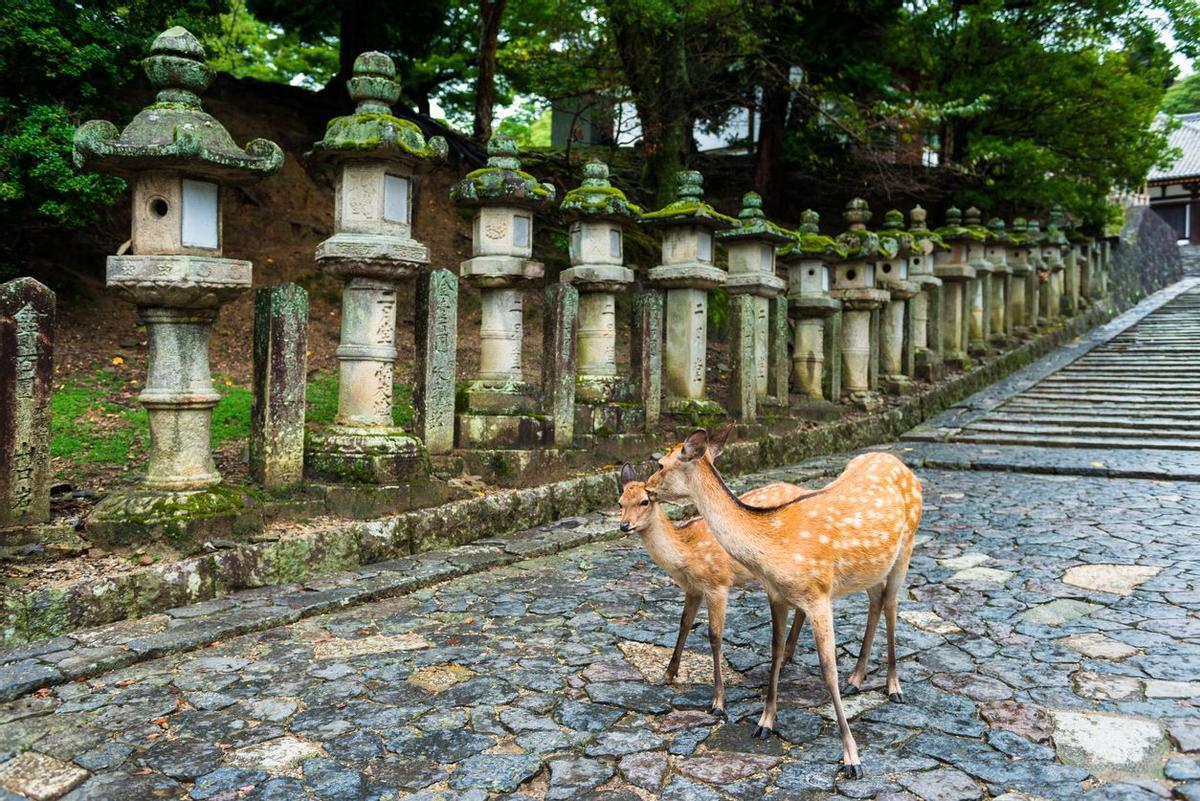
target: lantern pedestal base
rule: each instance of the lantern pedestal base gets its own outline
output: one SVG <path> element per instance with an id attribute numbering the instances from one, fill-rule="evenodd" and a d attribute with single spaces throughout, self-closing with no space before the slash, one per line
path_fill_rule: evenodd
<path id="1" fill-rule="evenodd" d="M 645 409 L 641 403 L 616 401 L 610 402 L 583 402 L 576 400 L 574 417 L 574 429 L 576 437 L 587 435 L 602 437 L 610 437 L 616 435 L 639 434 L 645 430 Z"/>
<path id="2" fill-rule="evenodd" d="M 844 402 L 851 404 L 865 411 L 875 411 L 879 409 L 883 406 L 883 400 L 881 396 L 878 392 L 871 390 L 854 390 L 852 391 L 847 391 L 844 396 Z"/>
<path id="3" fill-rule="evenodd" d="M 216 539 L 243 539 L 261 530 L 263 523 L 261 507 L 256 499 L 244 491 L 224 484 L 218 484 L 202 490 L 190 491 L 168 491 L 136 490 L 107 496 L 93 509 L 85 524 L 89 542 L 106 545 L 130 545 L 156 541 L 168 544 L 185 553 L 198 553 L 205 541 Z"/>
<path id="4" fill-rule="evenodd" d="M 727 412 L 718 402 L 705 398 L 690 398 L 668 397 L 665 400 L 665 411 L 677 417 L 685 419 L 696 425 L 719 422 L 727 418 Z"/>
<path id="5" fill-rule="evenodd" d="M 548 420 L 542 417 L 525 414 L 486 414 L 465 413 L 456 415 L 456 440 L 458 448 L 535 448 L 553 445 L 552 430 Z"/>
<path id="6" fill-rule="evenodd" d="M 467 383 L 464 391 L 467 411 L 472 414 L 487 415 L 517 415 L 534 413 L 538 411 L 536 388 L 521 380 L 511 380 L 493 381 L 478 379 Z"/>
<path id="7" fill-rule="evenodd" d="M 915 354 L 915 361 L 917 376 L 926 381 L 935 382 L 941 379 L 945 372 L 941 357 L 938 353 L 930 349 L 918 349 Z"/>
<path id="8" fill-rule="evenodd" d="M 396 484 L 427 477 L 430 472 L 429 456 L 423 444 L 412 435 L 397 427 L 376 427 L 332 426 L 326 430 L 308 435 L 305 452 L 305 473 L 310 478 L 366 484 Z"/>
<path id="9" fill-rule="evenodd" d="M 827 400 L 808 397 L 804 397 L 792 403 L 791 408 L 793 414 L 804 420 L 826 422 L 838 420 L 846 410 L 844 406 Z"/>
<path id="10" fill-rule="evenodd" d="M 880 383 L 881 387 L 886 394 L 896 396 L 906 396 L 915 394 L 918 388 L 912 378 L 902 374 L 897 374 L 893 375 L 884 375 L 880 377 Z"/>

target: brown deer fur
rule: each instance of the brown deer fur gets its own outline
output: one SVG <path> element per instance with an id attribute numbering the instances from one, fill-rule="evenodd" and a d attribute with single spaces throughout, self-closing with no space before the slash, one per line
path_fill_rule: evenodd
<path id="1" fill-rule="evenodd" d="M 708 611 L 708 637 L 712 653 L 714 677 L 711 713 L 719 716 L 724 712 L 725 694 L 722 676 L 722 641 L 729 588 L 754 582 L 754 575 L 742 565 L 732 559 L 712 535 L 705 521 L 698 516 L 677 525 L 668 519 L 660 504 L 647 493 L 644 483 L 635 480 L 631 465 L 625 464 L 621 471 L 621 531 L 636 532 L 653 561 L 669 574 L 674 583 L 685 592 L 685 600 L 676 643 L 664 677 L 667 683 L 673 683 L 679 668 L 685 643 L 702 600 Z M 753 505 L 773 506 L 795 499 L 807 490 L 787 483 L 774 483 L 741 495 L 742 502 Z M 787 644 L 785 661 L 791 660 L 804 618 L 798 611 Z"/>
<path id="2" fill-rule="evenodd" d="M 705 430 L 697 430 L 659 462 L 660 468 L 646 483 L 646 489 L 663 501 L 693 501 L 720 544 L 764 585 L 770 598 L 773 622 L 772 668 L 766 701 L 756 734 L 769 737 L 774 725 L 788 605 L 794 606 L 810 619 L 823 677 L 835 710 L 843 746 L 843 769 L 852 778 L 863 775 L 856 745 L 844 714 L 839 690 L 831 599 L 865 589 L 871 603 L 859 658 L 847 684 L 856 692 L 865 677 L 871 645 L 881 612 L 886 616 L 888 646 L 887 692 L 894 703 L 903 701 L 895 661 L 895 622 L 899 594 L 902 589 L 922 509 L 921 483 L 895 455 L 869 452 L 852 460 L 839 477 L 822 489 L 776 507 L 758 509 L 745 505 L 729 490 L 706 452 L 711 447 Z"/>

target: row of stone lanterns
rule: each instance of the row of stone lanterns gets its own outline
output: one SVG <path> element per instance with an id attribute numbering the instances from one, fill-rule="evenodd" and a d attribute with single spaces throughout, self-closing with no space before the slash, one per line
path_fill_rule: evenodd
<path id="1" fill-rule="evenodd" d="M 391 59 L 377 52 L 358 57 L 348 87 L 356 109 L 332 121 L 308 157 L 334 174 L 334 234 L 316 249 L 321 271 L 343 280 L 338 409 L 334 424 L 308 434 L 303 465 L 316 478 L 385 484 L 422 480 L 431 473 L 431 457 L 453 449 L 570 446 L 576 437 L 654 428 L 662 384 L 669 412 L 715 416 L 726 411 L 706 397 L 708 292 L 723 285 L 730 296 L 734 384 L 729 412 L 742 421 L 754 420 L 760 407 L 788 408 L 794 380 L 803 414 L 824 415 L 844 400 L 868 409 L 880 405 L 880 391 L 907 393 L 917 378 L 936 379 L 941 370 L 1053 319 L 1103 288 L 1098 251 L 1089 239 L 1064 235 L 1065 218 L 1056 211 L 1045 236 L 1034 221 L 980 223 L 979 210 L 947 210 L 945 227 L 930 231 L 923 208 L 913 208 L 908 229 L 899 210 L 887 212 L 881 232 L 867 229 L 872 214 L 863 200 L 851 200 L 843 216 L 849 229 L 835 238 L 820 234 L 818 215 L 806 210 L 799 231 L 789 232 L 766 219 L 759 196 L 747 193 L 735 219 L 704 202 L 700 173 L 679 172 L 674 202 L 647 214 L 611 185 L 605 164 L 588 163 L 580 186 L 567 192 L 558 208 L 569 229 L 569 267 L 547 292 L 547 362 L 541 389 L 525 381 L 525 287 L 543 278 L 543 265 L 533 259 L 534 213 L 555 201 L 555 189 L 522 170 L 515 143 L 501 135 L 489 142 L 487 164 L 452 187 L 451 199 L 473 215 L 471 254 L 458 273 L 481 292 L 480 365 L 456 410 L 457 276 L 430 266 L 427 247 L 412 237 L 415 190 L 421 174 L 446 156 L 446 143 L 390 113 L 400 93 Z M 144 491 L 111 496 L 97 510 L 93 521 L 137 519 L 147 526 L 239 509 L 246 499 L 220 484 L 210 445 L 211 411 L 218 399 L 209 374 L 207 343 L 219 306 L 250 286 L 251 263 L 221 257 L 221 186 L 256 181 L 279 170 L 283 155 L 275 144 L 258 139 L 239 149 L 219 123 L 201 109 L 199 95 L 212 80 L 200 44 L 180 27 L 159 36 L 144 66 L 159 96 L 122 131 L 107 122 L 91 121 L 76 132 L 76 157 L 82 167 L 127 176 L 133 187 L 133 232 L 129 252 L 108 258 L 108 283 L 136 304 L 149 332 L 149 376 L 140 399 L 150 414 L 151 444 Z M 649 288 L 634 299 L 637 319 L 630 357 L 634 380 L 619 371 L 617 297 L 635 287 L 636 271 L 625 263 L 624 233 L 634 223 L 661 230 L 661 263 L 645 274 Z M 416 431 L 406 431 L 392 421 L 398 284 L 416 280 Z M 717 240 L 726 247 L 728 270 L 717 265 Z"/>

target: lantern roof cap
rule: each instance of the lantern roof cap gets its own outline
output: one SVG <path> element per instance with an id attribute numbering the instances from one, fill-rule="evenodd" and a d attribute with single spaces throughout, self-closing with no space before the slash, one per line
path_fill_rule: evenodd
<path id="1" fill-rule="evenodd" d="M 253 183 L 280 170 L 284 155 L 277 144 L 258 138 L 239 149 L 226 129 L 202 108 L 201 95 L 212 82 L 213 71 L 205 62 L 205 50 L 197 38 L 183 27 L 175 26 L 161 33 L 153 42 L 150 55 L 141 64 L 151 84 L 158 90 L 154 101 L 139 112 L 122 131 L 109 121 L 92 119 L 75 130 L 73 161 L 79 168 L 128 178 L 146 170 L 174 170 L 228 184 Z"/>
<path id="2" fill-rule="evenodd" d="M 393 60 L 385 54 L 371 51 L 362 53 L 355 59 L 352 76 L 346 83 L 349 95 L 358 103 L 354 113 L 332 119 L 327 125 L 324 138 L 316 143 L 309 155 L 319 159 L 337 161 L 354 158 L 365 158 L 391 160 L 416 166 L 428 166 L 445 160 L 448 148 L 445 139 L 437 135 L 426 138 L 417 123 L 393 116 L 391 106 L 399 99 L 400 89 Z"/>
<path id="3" fill-rule="evenodd" d="M 676 199 L 662 208 L 642 214 L 642 222 L 649 225 L 676 225 L 687 224 L 703 226 L 715 230 L 734 228 L 738 221 L 717 211 L 703 200 L 703 177 L 700 172 L 693 170 L 680 170 L 675 175 Z"/>
<path id="4" fill-rule="evenodd" d="M 607 164 L 598 160 L 593 160 L 584 165 L 581 185 L 566 192 L 560 204 L 560 210 L 568 220 L 585 219 L 609 219 L 620 222 L 637 221 L 642 215 L 641 208 L 629 200 L 621 190 L 612 186 L 609 180 L 609 169 Z"/>
<path id="5" fill-rule="evenodd" d="M 450 189 L 451 200 L 461 206 L 508 205 L 528 206 L 541 206 L 553 201 L 556 194 L 553 185 L 539 181 L 532 175 L 520 169 L 521 165 L 517 144 L 511 136 L 498 132 L 493 134 L 487 145 L 488 158 L 486 166 L 469 173 Z"/>
<path id="6" fill-rule="evenodd" d="M 755 240 L 767 243 L 786 243 L 792 241 L 792 233 L 767 219 L 762 209 L 763 199 L 757 192 L 747 192 L 742 199 L 742 207 L 738 215 L 735 227 L 717 232 L 717 237 L 727 240 Z"/>
<path id="7" fill-rule="evenodd" d="M 783 260 L 814 257 L 829 261 L 837 261 L 845 258 L 847 254 L 844 246 L 833 238 L 819 233 L 819 214 L 810 208 L 801 213 L 801 223 L 798 229 L 792 232 L 792 242 L 781 248 L 778 255 Z"/>
<path id="8" fill-rule="evenodd" d="M 929 240 L 933 245 L 934 249 L 941 250 L 949 250 L 948 246 L 939 234 L 927 228 L 927 211 L 918 204 L 909 212 L 909 231 L 917 240 Z"/>

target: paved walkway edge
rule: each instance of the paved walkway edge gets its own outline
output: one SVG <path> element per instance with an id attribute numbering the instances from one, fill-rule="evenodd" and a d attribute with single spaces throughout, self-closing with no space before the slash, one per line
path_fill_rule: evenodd
<path id="1" fill-rule="evenodd" d="M 510 549 L 525 541 L 540 542 L 545 554 L 587 542 L 550 537 L 544 532 L 524 531 L 554 520 L 614 506 L 617 493 L 616 470 L 607 470 L 534 488 L 505 491 L 368 522 L 347 522 L 273 542 L 245 545 L 169 564 L 132 571 L 125 575 L 25 593 L 4 599 L 4 642 L 13 646 L 0 650 L 0 701 L 37 688 L 83 678 L 146 659 L 197 649 L 225 637 L 272 628 L 334 608 L 404 593 L 469 572 L 540 554 L 536 550 L 517 556 Z M 915 425 L 1113 317 L 1113 310 L 1098 306 L 1027 343 L 881 413 L 728 445 L 722 457 L 723 470 L 731 475 L 767 469 L 812 458 L 893 441 Z M 231 600 L 231 608 L 189 624 L 181 611 L 168 629 L 163 611 L 191 605 L 219 604 Z M 452 548 L 473 543 L 493 549 L 411 554 L 416 529 L 438 534 L 418 538 L 429 547 Z M 165 628 L 143 638 L 146 615 Z M 113 624 L 95 635 L 66 633 Z M 70 660 L 64 665 L 46 663 L 47 654 Z M 421 573 L 426 562 L 452 566 Z M 301 593 L 276 604 L 275 593 Z M 515 530 L 522 534 L 488 543 Z M 82 653 L 60 654 L 83 645 Z"/>

